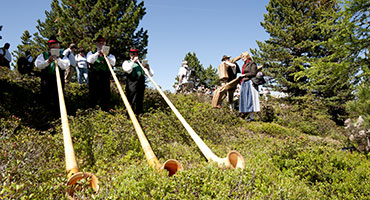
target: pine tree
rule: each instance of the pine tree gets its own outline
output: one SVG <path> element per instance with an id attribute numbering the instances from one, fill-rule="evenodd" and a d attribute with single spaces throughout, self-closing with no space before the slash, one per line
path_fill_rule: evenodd
<path id="1" fill-rule="evenodd" d="M 34 35 L 32 43 L 33 48 L 37 50 L 37 54 L 39 54 L 45 51 L 47 51 L 47 42 L 49 38 L 53 35 L 57 36 L 58 32 L 58 28 L 56 23 L 57 19 L 57 15 L 56 13 L 58 9 L 59 11 L 59 4 L 58 0 L 53 0 L 51 4 L 51 11 L 45 11 L 45 15 L 46 15 L 45 21 L 37 20 L 38 25 L 36 27 L 38 31 Z"/>
<path id="2" fill-rule="evenodd" d="M 205 85 L 206 88 L 210 88 L 211 89 L 218 85 L 220 85 L 219 77 L 217 73 L 218 70 L 211 65 L 209 65 L 209 67 L 204 70 L 204 75 L 206 84 Z"/>
<path id="3" fill-rule="evenodd" d="M 106 38 L 107 43 L 111 48 L 111 53 L 116 56 L 118 63 L 122 62 L 128 58 L 128 51 L 130 47 L 134 46 L 140 50 L 142 55 L 148 53 L 146 49 L 148 41 L 147 31 L 142 28 L 138 29 L 139 23 L 145 14 L 144 2 L 137 3 L 137 0 L 64 0 L 60 2 L 57 0 L 53 0 L 50 12 L 46 12 L 46 19 L 43 23 L 39 21 L 38 30 L 41 36 L 35 36 L 36 40 L 44 44 L 47 40 L 39 40 L 42 38 L 46 38 L 57 34 L 62 47 L 68 47 L 71 42 L 77 43 L 78 47 L 82 47 L 86 50 L 95 50 L 95 44 L 94 40 L 100 35 Z"/>
<path id="4" fill-rule="evenodd" d="M 304 76 L 296 76 L 297 73 L 311 67 L 308 63 L 302 62 L 302 58 L 316 58 L 325 56 L 331 53 L 321 46 L 316 46 L 316 44 L 330 39 L 332 34 L 321 34 L 321 29 L 317 26 L 317 22 L 325 19 L 327 11 L 335 12 L 338 8 L 336 1 L 329 1 L 309 0 L 305 1 L 287 0 L 271 0 L 266 8 L 268 13 L 264 15 L 264 22 L 261 22 L 262 27 L 270 34 L 270 38 L 264 42 L 256 41 L 259 47 L 259 51 L 255 50 L 251 50 L 255 60 L 259 63 L 263 63 L 266 67 L 266 74 L 272 77 L 271 84 L 279 91 L 287 93 L 292 96 L 301 96 L 307 93 L 305 86 L 310 80 Z"/>
<path id="5" fill-rule="evenodd" d="M 345 42 L 345 45 L 349 46 L 350 54 L 354 59 L 356 68 L 358 69 L 357 77 L 360 83 L 356 88 L 355 96 L 357 97 L 354 100 L 347 103 L 347 111 L 350 113 L 351 117 L 357 118 L 360 116 L 362 116 L 364 120 L 364 128 L 369 130 L 370 126 L 370 61 L 369 57 L 370 53 L 370 7 L 370 2 L 365 0 L 352 0 L 350 1 L 346 1 L 346 7 L 345 14 L 349 20 L 352 24 L 352 33 Z M 368 133 L 366 137 L 370 137 Z"/>
<path id="6" fill-rule="evenodd" d="M 310 90 L 316 91 L 316 96 L 321 98 L 321 99 L 329 109 L 329 111 L 334 118 L 338 122 L 344 121 L 346 113 L 345 110 L 345 103 L 355 98 L 354 97 L 355 86 L 362 82 L 362 87 L 358 88 L 360 93 L 364 85 L 369 85 L 369 61 L 368 57 L 369 53 L 369 32 L 368 27 L 369 5 L 368 1 L 356 0 L 354 1 L 347 1 L 344 5 L 342 9 L 336 12 L 326 12 L 326 19 L 317 23 L 322 35 L 329 35 L 333 36 L 328 40 L 317 43 L 315 47 L 324 47 L 330 53 L 321 57 L 301 59 L 301 62 L 310 63 L 310 67 L 296 74 L 297 77 L 307 77 L 310 81 L 306 88 Z"/>
<path id="7" fill-rule="evenodd" d="M 363 82 L 370 83 L 370 58 L 369 60 L 370 52 L 370 2 L 366 0 L 346 0 L 346 7 L 345 14 L 349 19 L 353 25 L 353 31 L 350 37 L 346 41 L 348 42 L 345 44 L 349 44 L 352 55 L 356 57 L 356 63 L 361 66 L 361 77 Z"/>

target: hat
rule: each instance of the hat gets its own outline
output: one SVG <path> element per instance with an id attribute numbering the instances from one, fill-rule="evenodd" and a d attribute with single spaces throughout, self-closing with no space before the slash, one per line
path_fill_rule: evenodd
<path id="1" fill-rule="evenodd" d="M 105 40 L 102 35 L 99 35 L 95 41 L 96 42 L 98 42 L 105 41 Z"/>
<path id="2" fill-rule="evenodd" d="M 59 42 L 54 35 L 50 37 L 48 41 L 48 44 L 56 43 L 60 43 Z"/>
<path id="3" fill-rule="evenodd" d="M 227 59 L 230 59 L 231 56 L 223 55 L 225 56 L 223 56 L 221 61 L 223 61 Z"/>
<path id="4" fill-rule="evenodd" d="M 135 48 L 130 48 L 129 52 L 135 53 L 139 53 L 139 50 Z"/>
<path id="5" fill-rule="evenodd" d="M 257 71 L 260 71 L 263 67 L 263 65 L 259 65 L 258 67 L 257 65 Z"/>
<path id="6" fill-rule="evenodd" d="M 185 59 L 183 62 L 182 60 L 182 65 L 186 65 L 187 63 L 187 61 Z"/>

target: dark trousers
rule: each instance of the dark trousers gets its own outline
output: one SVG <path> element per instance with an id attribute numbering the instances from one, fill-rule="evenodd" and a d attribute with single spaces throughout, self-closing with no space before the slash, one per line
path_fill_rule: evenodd
<path id="1" fill-rule="evenodd" d="M 89 87 L 90 103 L 93 105 L 99 105 L 103 110 L 107 110 L 108 108 L 111 95 L 110 86 L 110 73 L 107 69 L 107 71 L 100 70 L 98 71 L 94 69 L 89 69 L 89 83 L 88 81 Z"/>
<path id="2" fill-rule="evenodd" d="M 50 110 L 56 115 L 60 113 L 58 93 L 56 75 L 54 74 L 50 74 L 46 72 L 42 72 L 41 75 L 41 100 L 46 108 Z M 64 89 L 64 70 L 60 70 L 60 74 L 62 86 L 63 91 Z"/>
<path id="3" fill-rule="evenodd" d="M 136 80 L 132 80 L 128 79 L 127 81 L 126 88 L 126 94 L 129 102 L 133 110 L 136 115 L 143 113 L 143 105 L 145 86 L 145 80 L 144 76 L 142 76 Z"/>
<path id="4" fill-rule="evenodd" d="M 10 67 L 10 61 L 8 61 L 4 58 L 0 58 L 0 66 L 5 67 L 11 68 Z"/>

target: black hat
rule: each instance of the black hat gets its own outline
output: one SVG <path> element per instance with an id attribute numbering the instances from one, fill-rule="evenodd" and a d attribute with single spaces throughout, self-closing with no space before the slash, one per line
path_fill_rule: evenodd
<path id="1" fill-rule="evenodd" d="M 60 43 L 59 42 L 55 36 L 54 35 L 50 37 L 48 41 L 48 44 L 56 43 Z"/>
<path id="2" fill-rule="evenodd" d="M 95 41 L 96 42 L 105 41 L 105 40 L 102 35 L 99 35 Z"/>
<path id="3" fill-rule="evenodd" d="M 223 61 L 227 59 L 230 59 L 230 56 L 225 55 L 223 56 L 221 61 Z"/>

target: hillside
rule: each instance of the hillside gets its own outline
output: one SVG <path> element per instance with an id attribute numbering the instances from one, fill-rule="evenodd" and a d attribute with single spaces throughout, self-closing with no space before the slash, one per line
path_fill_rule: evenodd
<path id="1" fill-rule="evenodd" d="M 349 146 L 344 128 L 336 125 L 325 112 L 319 103 L 312 100 L 270 99 L 263 103 L 263 111 L 256 122 L 247 122 L 225 109 L 211 109 L 210 97 L 199 95 L 176 95 L 167 93 L 168 97 L 191 126 L 216 155 L 224 158 L 230 150 L 237 150 L 243 155 L 246 163 L 245 169 L 229 170 L 219 169 L 215 163 L 208 163 L 194 142 L 156 90 L 146 90 L 144 114 L 138 117 L 140 123 L 156 155 L 162 164 L 167 159 L 177 159 L 185 169 L 168 178 L 166 171 L 158 172 L 149 167 L 134 129 L 117 91 L 112 98 L 112 105 L 109 111 L 88 107 L 87 103 L 88 87 L 71 83 L 65 87 L 66 103 L 76 156 L 80 170 L 93 173 L 99 179 L 101 190 L 97 195 L 88 197 L 92 199 L 369 199 L 370 193 L 370 163 L 366 156 L 357 152 L 342 151 L 343 147 Z M 65 193 L 67 180 L 65 170 L 63 139 L 59 117 L 49 112 L 39 104 L 39 77 L 23 77 L 1 68 L 0 76 L 0 199 L 68 199 Z M 90 194 L 89 191 L 83 191 L 76 195 L 83 198 Z M 112 88 L 116 90 L 113 83 Z"/>

